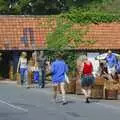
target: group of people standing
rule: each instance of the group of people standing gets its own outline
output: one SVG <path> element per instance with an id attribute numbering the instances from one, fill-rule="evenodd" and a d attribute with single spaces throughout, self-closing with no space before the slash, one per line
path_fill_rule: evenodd
<path id="1" fill-rule="evenodd" d="M 29 88 L 30 78 L 28 78 L 29 74 L 29 73 L 33 73 L 33 81 L 30 81 L 36 83 L 37 83 L 38 87 L 43 88 L 45 87 L 45 65 L 46 59 L 43 55 L 43 51 L 42 50 L 39 54 L 38 56 L 37 53 L 38 52 L 34 52 L 32 55 L 32 60 L 31 58 L 28 62 L 27 55 L 27 53 L 26 52 L 22 52 L 19 59 L 17 67 L 17 73 L 20 73 L 20 85 L 24 85 L 25 87 Z"/>

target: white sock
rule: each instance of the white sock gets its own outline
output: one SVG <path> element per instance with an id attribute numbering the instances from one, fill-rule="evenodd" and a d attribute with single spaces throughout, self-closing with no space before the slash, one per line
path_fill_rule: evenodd
<path id="1" fill-rule="evenodd" d="M 65 95 L 62 95 L 62 101 L 65 102 L 66 100 L 66 99 Z"/>
<path id="2" fill-rule="evenodd" d="M 88 96 L 87 91 L 84 89 L 82 89 L 82 91 L 87 99 Z"/>
<path id="3" fill-rule="evenodd" d="M 91 89 L 88 89 L 88 97 L 92 96 L 91 95 Z"/>

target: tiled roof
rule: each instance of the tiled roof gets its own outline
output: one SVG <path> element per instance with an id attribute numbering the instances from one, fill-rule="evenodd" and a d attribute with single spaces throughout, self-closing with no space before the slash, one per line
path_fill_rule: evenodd
<path id="1" fill-rule="evenodd" d="M 46 19 L 48 19 L 47 17 L 43 16 L 0 16 L 0 50 L 8 50 L 15 49 L 19 50 L 26 49 L 39 49 L 45 48 L 45 42 L 46 36 L 47 34 L 50 30 L 49 26 L 46 27 L 41 27 L 41 23 L 44 26 L 46 25 Z M 86 29 L 89 29 L 84 37 L 85 40 L 94 40 L 95 42 L 95 44 L 89 45 L 79 45 L 81 46 L 77 49 L 120 49 L 120 23 L 103 23 L 101 24 L 94 24 L 88 25 L 87 24 Z"/>
<path id="2" fill-rule="evenodd" d="M 100 24 L 92 24 L 86 27 L 88 30 L 88 31 L 84 37 L 85 40 L 90 40 L 95 41 L 95 43 L 90 45 L 80 45 L 80 48 L 78 49 L 120 49 L 120 23 L 104 23 Z"/>
<path id="3" fill-rule="evenodd" d="M 48 28 L 44 29 L 39 26 L 41 25 L 42 23 L 43 25 L 47 18 L 43 16 L 42 17 L 40 16 L 0 16 L 0 48 L 1 50 L 8 49 L 6 50 L 17 49 L 17 50 L 26 49 L 43 48 L 45 44 L 45 38 L 46 34 L 49 30 Z"/>

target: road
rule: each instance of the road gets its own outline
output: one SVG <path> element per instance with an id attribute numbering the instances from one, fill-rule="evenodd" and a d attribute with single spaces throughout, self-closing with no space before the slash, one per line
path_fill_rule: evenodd
<path id="1" fill-rule="evenodd" d="M 35 88 L 34 89 L 18 88 L 13 84 L 0 84 L 0 120 L 120 120 L 120 101 L 114 101 L 96 100 L 92 100 L 90 104 L 86 104 L 81 96 L 69 95 L 67 96 L 68 102 L 68 104 L 64 105 L 64 106 L 59 103 L 54 103 L 52 100 L 52 89 L 48 88 L 41 89 Z"/>

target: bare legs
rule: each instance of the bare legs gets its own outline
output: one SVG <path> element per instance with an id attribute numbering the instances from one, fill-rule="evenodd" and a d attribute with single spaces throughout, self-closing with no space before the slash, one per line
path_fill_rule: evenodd
<path id="1" fill-rule="evenodd" d="M 56 101 L 58 90 L 59 89 L 60 89 L 59 93 L 60 91 L 62 95 L 62 101 L 64 105 L 66 102 L 66 97 L 65 88 L 65 84 L 63 83 L 58 84 L 60 85 L 53 85 L 53 91 L 54 91 L 53 95 L 53 99 Z"/>
<path id="2" fill-rule="evenodd" d="M 91 86 L 87 87 L 83 87 L 82 90 L 83 94 L 84 94 L 86 99 L 86 103 L 89 103 L 89 99 L 91 95 Z"/>
<path id="3" fill-rule="evenodd" d="M 57 92 L 57 85 L 54 85 L 53 88 L 53 98 L 56 102 Z"/>
<path id="4" fill-rule="evenodd" d="M 62 100 L 64 104 L 66 102 L 65 93 L 66 95 L 65 91 L 65 87 L 64 83 L 61 83 L 60 86 L 61 91 L 62 95 Z"/>

